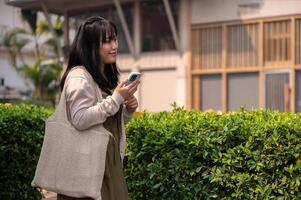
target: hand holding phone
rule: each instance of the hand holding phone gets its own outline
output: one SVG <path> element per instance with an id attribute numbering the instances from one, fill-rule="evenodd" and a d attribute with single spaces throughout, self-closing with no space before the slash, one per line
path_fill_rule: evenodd
<path id="1" fill-rule="evenodd" d="M 127 86 L 133 82 L 139 79 L 140 79 L 140 78 L 142 74 L 139 72 L 131 72 L 128 77 L 128 80 L 126 84 L 125 85 Z"/>

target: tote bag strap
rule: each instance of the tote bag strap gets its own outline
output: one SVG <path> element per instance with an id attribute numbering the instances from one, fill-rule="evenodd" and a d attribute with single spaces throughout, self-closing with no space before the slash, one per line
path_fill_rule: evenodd
<path id="1" fill-rule="evenodd" d="M 55 119 L 62 122 L 66 123 L 70 123 L 71 125 L 70 121 L 71 121 L 69 117 L 70 117 L 70 112 L 68 106 L 67 108 L 66 90 L 66 83 L 65 83 L 62 91 L 60 95 L 60 99 L 55 111 L 54 115 L 54 119 Z M 91 76 L 86 70 L 85 67 L 81 66 L 77 66 L 70 70 L 69 73 L 76 68 L 80 68 L 84 70 L 84 72 L 89 78 L 90 79 L 92 78 Z M 96 93 L 97 91 L 96 84 L 94 84 L 95 91 Z M 97 97 L 97 98 L 99 102 L 98 94 Z M 92 79 L 93 83 L 94 83 L 94 80 Z"/>
<path id="2" fill-rule="evenodd" d="M 60 95 L 60 99 L 58 105 L 56 107 L 54 114 L 49 118 L 50 120 L 52 119 L 56 121 L 60 121 L 60 122 L 69 124 L 70 122 L 68 116 L 68 112 L 65 92 L 66 88 L 66 84 L 65 84 L 62 91 Z"/>
<path id="3" fill-rule="evenodd" d="M 69 119 L 70 113 L 68 106 L 67 108 L 66 90 L 66 84 L 64 84 L 64 86 L 60 96 L 60 99 L 55 111 L 55 112 L 51 118 L 57 121 L 68 124 L 71 126 L 70 117 Z M 84 67 L 80 66 L 80 68 L 84 69 L 85 72 L 93 82 L 95 90 L 96 96 L 97 96 L 97 100 L 100 101 L 99 97 L 97 93 L 98 91 L 98 87 L 97 85 L 91 76 L 86 70 Z M 111 137 L 115 139 L 113 135 L 108 131 L 106 131 Z M 101 128 L 104 128 L 102 124 L 100 124 Z"/>

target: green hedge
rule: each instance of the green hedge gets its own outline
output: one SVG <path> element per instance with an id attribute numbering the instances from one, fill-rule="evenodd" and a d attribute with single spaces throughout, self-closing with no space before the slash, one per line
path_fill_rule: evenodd
<path id="1" fill-rule="evenodd" d="M 266 111 L 243 111 L 221 115 L 214 112 L 207 112 L 185 111 L 177 107 L 173 112 L 163 112 L 156 114 L 144 113 L 136 117 L 127 125 L 128 139 L 128 147 L 125 162 L 125 172 L 131 199 L 245 199 L 301 199 L 301 115 Z M 0 199 L 10 200 L 21 199 L 35 200 L 40 199 L 38 192 L 30 186 L 34 173 L 42 142 L 44 127 L 44 121 L 54 110 L 40 107 L 25 105 L 9 106 L 0 104 L 0 172 Z"/>
<path id="2" fill-rule="evenodd" d="M 41 197 L 37 191 L 29 185 L 33 178 L 40 151 L 43 138 L 44 124 L 44 120 L 52 113 L 52 109 L 46 109 L 38 106 L 22 105 L 15 106 L 0 104 L 0 170 L 1 174 L 0 179 L 0 200 L 34 200 L 41 199 Z"/>
<path id="3" fill-rule="evenodd" d="M 132 199 L 240 199 L 301 199 L 300 175 L 301 155 L 301 114 L 282 113 L 267 111 L 243 111 L 230 113 L 222 115 L 214 112 L 200 112 L 192 111 L 188 112 L 178 108 L 171 112 L 162 112 L 158 114 L 151 114 L 145 113 L 131 121 L 127 126 L 128 134 L 128 142 L 127 159 L 125 165 L 126 176 L 130 193 Z"/>

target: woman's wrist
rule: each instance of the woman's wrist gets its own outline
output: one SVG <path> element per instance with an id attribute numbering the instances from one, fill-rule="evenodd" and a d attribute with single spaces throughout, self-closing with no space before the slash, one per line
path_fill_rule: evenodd
<path id="1" fill-rule="evenodd" d="M 119 105 L 123 104 L 124 100 L 123 96 L 118 92 L 114 91 L 112 95 L 112 97 Z"/>

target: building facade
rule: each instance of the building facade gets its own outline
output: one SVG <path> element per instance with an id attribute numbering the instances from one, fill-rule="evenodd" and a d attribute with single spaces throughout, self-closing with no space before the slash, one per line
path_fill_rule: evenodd
<path id="1" fill-rule="evenodd" d="M 290 0 L 284 1 L 261 0 L 245 1 L 240 0 L 226 1 L 217 0 L 213 1 L 202 0 L 204 1 L 193 1 L 191 25 L 192 42 L 192 59 L 191 68 L 192 90 L 192 106 L 201 110 L 212 109 L 225 111 L 238 110 L 241 105 L 250 108 L 265 108 L 282 111 L 301 111 L 300 83 L 301 79 L 301 53 L 300 48 L 301 40 L 301 1 Z"/>
<path id="2" fill-rule="evenodd" d="M 121 73 L 121 79 L 125 79 L 130 71 L 139 71 L 143 73 L 142 82 L 137 95 L 140 104 L 139 111 L 147 110 L 153 112 L 172 109 L 171 103 L 176 102 L 178 106 L 183 106 L 188 109 L 206 110 L 210 109 L 224 111 L 238 110 L 241 105 L 249 109 L 256 108 L 268 108 L 283 111 L 301 111 L 301 30 L 301 1 L 297 0 L 280 1 L 276 0 L 101 0 L 71 0 L 57 0 L 31 1 L 7 0 L 7 4 L 25 9 L 31 9 L 44 12 L 45 16 L 52 13 L 64 16 L 65 20 L 65 36 L 64 45 L 69 46 L 74 36 L 74 32 L 83 18 L 91 16 L 100 15 L 115 22 L 120 31 L 118 40 L 120 45 L 118 63 Z"/>

